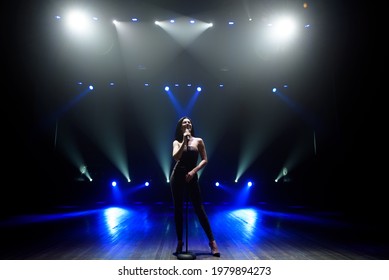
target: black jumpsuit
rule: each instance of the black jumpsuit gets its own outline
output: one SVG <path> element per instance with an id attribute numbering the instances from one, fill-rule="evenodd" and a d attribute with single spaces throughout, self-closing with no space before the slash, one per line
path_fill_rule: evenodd
<path id="1" fill-rule="evenodd" d="M 184 200 L 186 200 L 186 191 L 192 203 L 193 207 L 201 225 L 210 241 L 214 240 L 213 233 L 206 213 L 202 202 L 200 188 L 198 181 L 198 177 L 197 172 L 190 182 L 185 182 L 185 175 L 197 165 L 199 153 L 197 149 L 189 146 L 183 152 L 180 160 L 176 162 L 171 175 L 170 182 L 174 206 L 174 216 L 176 228 L 177 239 L 182 241 L 183 235 L 183 222 Z"/>

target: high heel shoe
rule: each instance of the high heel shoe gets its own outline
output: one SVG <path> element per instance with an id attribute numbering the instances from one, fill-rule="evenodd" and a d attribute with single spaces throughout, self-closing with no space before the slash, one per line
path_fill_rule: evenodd
<path id="1" fill-rule="evenodd" d="M 182 241 L 178 241 L 176 249 L 175 254 L 179 254 L 183 252 L 183 246 L 184 242 Z"/>
<path id="2" fill-rule="evenodd" d="M 209 241 L 209 245 L 211 249 L 211 254 L 216 257 L 220 257 L 220 251 L 219 253 L 218 248 L 215 240 L 214 240 L 210 242 Z"/>

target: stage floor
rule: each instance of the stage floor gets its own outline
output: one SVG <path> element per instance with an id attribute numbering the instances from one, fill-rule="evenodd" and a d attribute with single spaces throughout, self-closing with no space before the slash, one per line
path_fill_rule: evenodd
<path id="1" fill-rule="evenodd" d="M 0 259 L 5 260 L 176 260 L 174 253 L 176 241 L 172 207 L 168 204 L 140 204 L 107 206 L 92 209 L 62 208 L 52 212 L 25 214 L 5 218 L 0 221 Z M 334 212 L 309 211 L 302 209 L 290 211 L 270 209 L 259 206 L 240 207 L 228 205 L 204 204 L 206 208 L 221 255 L 220 259 L 211 255 L 206 237 L 191 208 L 189 210 L 188 250 L 196 254 L 196 259 L 223 260 L 370 260 L 389 259 L 389 243 L 377 227 L 349 220 Z"/>

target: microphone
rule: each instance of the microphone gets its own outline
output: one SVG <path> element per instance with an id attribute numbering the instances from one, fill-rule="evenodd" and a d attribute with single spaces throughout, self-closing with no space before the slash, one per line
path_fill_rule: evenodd
<path id="1" fill-rule="evenodd" d="M 186 140 L 189 141 L 190 139 L 190 135 L 186 135 Z M 188 132 L 190 132 L 188 128 L 185 130 Z"/>

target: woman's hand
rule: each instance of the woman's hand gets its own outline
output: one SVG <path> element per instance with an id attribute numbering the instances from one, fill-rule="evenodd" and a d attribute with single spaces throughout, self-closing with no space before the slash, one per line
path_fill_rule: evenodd
<path id="1" fill-rule="evenodd" d="M 185 177 L 186 182 L 190 182 L 193 178 L 195 176 L 195 172 L 191 171 L 187 173 Z"/>
<path id="2" fill-rule="evenodd" d="M 191 136 L 190 130 L 188 129 L 186 129 L 183 135 L 183 138 L 184 142 L 183 140 L 184 145 L 187 145 L 189 140 Z"/>

